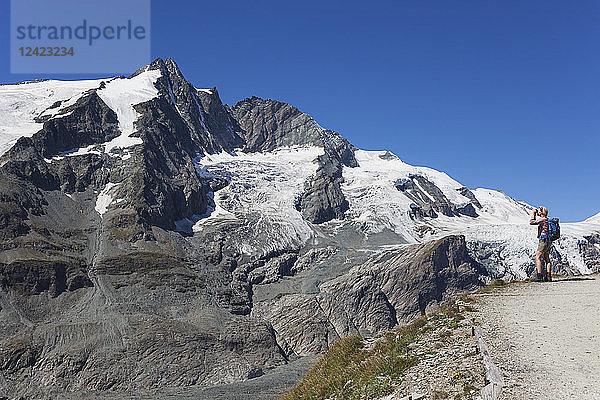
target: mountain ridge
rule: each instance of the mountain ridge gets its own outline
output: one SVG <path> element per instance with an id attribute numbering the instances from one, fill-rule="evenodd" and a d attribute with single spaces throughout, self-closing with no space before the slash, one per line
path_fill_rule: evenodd
<path id="1" fill-rule="evenodd" d="M 250 379 L 299 358 L 324 352 L 335 339 L 350 334 L 374 335 L 422 315 L 452 297 L 497 278 L 523 278 L 532 271 L 536 232 L 527 224 L 531 208 L 503 194 L 485 189 L 470 190 L 441 171 L 408 165 L 390 152 L 358 150 L 337 132 L 321 127 L 313 118 L 286 103 L 251 96 L 231 107 L 223 104 L 216 89 L 198 89 L 188 82 L 172 59 L 157 59 L 128 77 L 76 82 L 41 81 L 19 87 L 0 86 L 0 163 L 0 318 L 0 396 L 50 398 L 56 393 L 102 391 L 132 392 L 217 385 Z M 564 236 L 552 252 L 555 272 L 576 274 L 598 271 L 600 223 L 593 218 L 582 224 L 564 224 Z"/>

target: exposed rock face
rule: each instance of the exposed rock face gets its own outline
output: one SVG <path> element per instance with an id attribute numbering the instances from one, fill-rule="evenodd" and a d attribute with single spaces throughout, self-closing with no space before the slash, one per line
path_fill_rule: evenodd
<path id="1" fill-rule="evenodd" d="M 484 285 L 480 278 L 486 271 L 468 255 L 464 236 L 450 236 L 427 244 L 410 246 L 404 249 L 385 252 L 373 258 L 363 265 L 355 267 L 348 273 L 322 286 L 323 290 L 342 303 L 348 314 L 357 316 L 353 322 L 359 329 L 373 333 L 378 332 L 400 323 L 405 323 L 425 313 L 448 297 Z"/>
<path id="2" fill-rule="evenodd" d="M 44 157 L 49 158 L 62 152 L 77 148 L 82 148 L 94 144 L 102 143 L 119 136 L 117 116 L 99 97 L 96 91 L 91 91 L 86 95 L 82 96 L 74 105 L 65 108 L 60 111 L 60 118 L 48 119 L 44 124 L 43 132 L 33 136 L 33 145 Z M 47 119 L 42 117 L 37 120 Z"/>
<path id="3" fill-rule="evenodd" d="M 483 267 L 472 259 L 468 253 L 464 236 L 450 236 L 434 242 L 410 246 L 400 250 L 387 251 L 370 259 L 362 265 L 357 265 L 344 274 L 321 284 L 319 292 L 314 294 L 283 295 L 264 315 L 277 331 L 279 343 L 286 343 L 281 347 L 289 354 L 305 354 L 326 349 L 333 339 L 357 333 L 372 335 L 385 331 L 399 324 L 407 323 L 438 306 L 441 302 L 463 292 L 472 290 L 484 284 L 481 278 L 485 273 Z M 292 309 L 293 313 L 284 311 Z"/>
<path id="4" fill-rule="evenodd" d="M 154 94 L 133 106 L 131 144 L 107 150 L 108 144 L 123 134 L 123 110 L 106 100 L 102 91 L 114 82 L 132 83 L 121 77 L 101 83 L 72 101 L 62 100 L 39 112 L 40 131 L 22 138 L 0 158 L 0 397 L 48 399 L 70 392 L 76 397 L 94 390 L 154 394 L 165 388 L 214 385 L 253 378 L 290 361 L 294 356 L 322 353 L 338 338 L 354 333 L 375 334 L 419 316 L 454 294 L 477 287 L 503 254 L 501 247 L 467 247 L 463 236 L 452 236 L 433 242 L 402 247 L 410 241 L 397 229 L 368 230 L 370 211 L 358 220 L 351 219 L 343 173 L 357 170 L 356 149 L 337 133 L 320 127 L 311 117 L 284 103 L 254 98 L 243 100 L 231 108 L 222 104 L 216 89 L 198 89 L 186 81 L 174 61 L 158 59 L 131 75 L 154 80 L 142 89 Z M 456 189 L 470 202 L 460 203 L 425 176 L 416 174 L 395 184 L 411 201 L 410 215 L 418 220 L 421 238 L 437 232 L 426 220 L 442 215 L 470 220 L 485 210 L 468 188 Z M 257 170 L 244 159 L 232 165 L 246 174 L 225 167 L 214 174 L 204 168 L 202 162 L 221 155 L 226 159 L 235 152 L 273 152 L 278 158 L 286 147 L 291 153 L 304 146 L 302 173 L 291 178 L 283 175 L 270 157 Z M 588 266 L 595 266 L 597 237 L 580 245 Z M 274 192 L 285 182 L 289 198 L 261 193 L 261 185 L 273 184 Z M 289 157 L 285 173 L 293 176 L 299 158 Z M 389 208 L 411 223 L 410 217 L 389 203 Z M 399 160 L 386 152 L 375 160 Z M 394 175 L 385 185 L 394 195 Z M 262 195 L 250 202 L 244 196 L 250 192 Z M 273 200 L 267 213 L 260 206 Z M 286 206 L 286 213 L 269 212 Z"/>
<path id="5" fill-rule="evenodd" d="M 167 229 L 174 229 L 173 221 L 181 219 L 193 214 L 203 214 L 206 210 L 209 187 L 200 180 L 192 163 L 194 144 L 189 130 L 183 119 L 167 101 L 165 97 L 158 97 L 137 107 L 142 116 L 138 120 L 140 135 L 145 145 L 140 150 L 137 168 L 128 176 L 122 176 L 124 187 L 118 193 L 119 198 L 129 198 L 136 213 L 148 226 L 154 225 Z M 173 136 L 172 132 L 180 132 Z"/>
<path id="6" fill-rule="evenodd" d="M 135 391 L 166 386 L 188 386 L 200 383 L 213 384 L 247 379 L 262 374 L 265 369 L 284 363 L 285 359 L 278 349 L 271 326 L 266 322 L 244 317 L 232 317 L 229 313 L 219 310 L 199 312 L 199 307 L 194 305 L 194 293 L 183 294 L 159 285 L 151 291 L 138 284 L 131 287 L 124 286 L 114 291 L 113 303 L 100 308 L 100 319 L 80 316 L 76 322 L 68 322 L 68 317 L 73 318 L 73 313 L 52 311 L 54 323 L 41 314 L 69 304 L 66 299 L 33 299 L 40 311 L 28 315 L 26 322 L 31 324 L 28 337 L 19 334 L 4 342 L 0 354 L 2 372 L 10 382 L 8 389 L 27 396 L 43 399 L 45 390 L 63 391 L 68 387 L 70 391 L 107 390 Z M 160 293 L 176 295 L 171 298 L 178 311 L 186 311 L 178 318 L 169 317 L 169 303 L 154 297 Z M 4 330 L 17 324 L 15 310 L 3 310 L 5 324 Z M 73 296 L 84 301 L 92 293 L 77 290 Z M 143 313 L 150 307 L 161 312 L 157 314 Z"/>
<path id="7" fill-rule="evenodd" d="M 291 276 L 293 267 L 297 259 L 297 254 L 293 253 L 285 253 L 281 255 L 272 257 L 266 260 L 259 260 L 244 265 L 249 271 L 246 278 L 250 284 L 262 284 L 273 283 L 285 276 Z"/>
<path id="8" fill-rule="evenodd" d="M 395 182 L 396 189 L 403 192 L 414 202 L 411 206 L 411 216 L 418 218 L 428 217 L 433 218 L 437 217 L 439 213 L 448 216 L 464 215 L 474 217 L 478 216 L 475 207 L 481 208 L 481 205 L 470 191 L 464 187 L 458 192 L 472 201 L 468 203 L 462 204 L 453 204 L 436 185 L 424 176 L 416 174 L 412 174 L 407 178 L 400 179 Z"/>
<path id="9" fill-rule="evenodd" d="M 28 215 L 41 215 L 45 202 L 41 193 L 33 184 L 26 182 L 21 182 L 6 178 L 0 179 L 0 221 L 3 228 L 0 231 L 0 237 L 2 241 L 0 245 L 3 250 L 10 248 L 7 241 L 25 235 L 31 231 L 31 227 L 26 222 Z"/>
<path id="10" fill-rule="evenodd" d="M 456 190 L 462 195 L 469 199 L 474 206 L 479 209 L 483 208 L 482 207 L 482 206 L 475 196 L 469 189 L 465 187 L 461 187 L 461 188 Z"/>
<path id="11" fill-rule="evenodd" d="M 216 87 L 206 90 L 198 90 L 197 95 L 203 110 L 205 110 L 204 119 L 204 123 L 207 129 L 218 144 L 225 150 L 230 150 L 244 147 L 245 143 L 242 136 L 244 132 L 239 123 L 235 118 L 230 108 L 222 103 Z"/>
<path id="12" fill-rule="evenodd" d="M 278 335 L 278 341 L 287 355 L 304 355 L 324 352 L 336 341 L 340 338 L 334 326 L 320 305 L 319 298 L 309 294 L 293 294 L 284 297 L 272 307 L 264 317 L 271 322 Z"/>
<path id="13" fill-rule="evenodd" d="M 35 135 L 22 138 L 0 158 L 0 298 L 0 348 L 0 394 L 42 396 L 57 390 L 123 390 L 229 382 L 251 378 L 288 360 L 277 340 L 280 336 L 266 319 L 251 316 L 253 285 L 268 285 L 307 269 L 331 252 L 313 249 L 299 257 L 299 247 L 253 260 L 242 256 L 228 244 L 245 228 L 237 222 L 207 230 L 188 241 L 174 231 L 174 221 L 205 213 L 214 203 L 211 193 L 228 184 L 226 179 L 198 175 L 193 160 L 200 154 L 227 151 L 268 151 L 283 146 L 311 145 L 323 148 L 316 173 L 306 184 L 306 191 L 298 203 L 306 219 L 316 223 L 342 217 L 347 205 L 340 188 L 342 166 L 356 165 L 352 146 L 335 132 L 324 130 L 310 117 L 287 104 L 254 98 L 242 101 L 232 109 L 222 104 L 216 89 L 195 89 L 183 76 L 174 61 L 158 59 L 134 73 L 132 78 L 150 71 L 161 71 L 154 85 L 158 95 L 135 106 L 134 137 L 140 138 L 140 145 L 104 152 L 105 144 L 121 135 L 118 116 L 98 94 L 108 83 L 102 83 L 65 108 L 58 101 L 36 119 L 44 126 Z M 105 206 L 98 202 L 101 194 L 109 200 Z M 311 352 L 326 350 L 326 346 L 313 346 Z M 164 366 L 178 365 L 172 372 Z"/>
<path id="14" fill-rule="evenodd" d="M 59 261 L 55 262 L 51 261 L 37 261 L 30 260 L 26 261 L 14 261 L 8 264 L 0 264 L 0 287 L 7 288 L 14 288 L 15 292 L 24 295 L 37 295 L 47 290 L 52 297 L 56 297 L 66 290 L 72 291 L 92 285 L 86 274 L 86 269 L 84 263 L 68 263 Z"/>
<path id="15" fill-rule="evenodd" d="M 239 102 L 232 108 L 233 114 L 243 130 L 245 142 L 244 151 L 270 151 L 280 147 L 300 145 L 307 145 L 322 146 L 321 132 L 324 130 L 309 116 L 301 112 L 296 108 L 287 104 L 273 100 L 266 100 L 253 97 Z"/>
<path id="16" fill-rule="evenodd" d="M 327 154 L 318 157 L 319 166 L 314 176 L 305 183 L 305 192 L 296 200 L 296 209 L 302 212 L 303 217 L 307 220 L 316 224 L 325 222 L 335 219 L 342 219 L 349 205 L 341 190 L 340 185 L 343 180 L 342 175 L 342 166 L 339 161 Z"/>
<path id="17" fill-rule="evenodd" d="M 148 66 L 137 71 L 133 76 L 144 71 L 158 69 L 162 72 L 157 84 L 162 95 L 172 103 L 185 122 L 190 133 L 191 138 L 197 148 L 209 153 L 218 152 L 222 150 L 228 151 L 244 146 L 243 133 L 238 123 L 232 115 L 228 107 L 224 106 L 221 101 L 216 88 L 199 90 L 186 80 L 176 64 L 172 59 L 161 60 L 157 59 Z"/>
<path id="18" fill-rule="evenodd" d="M 342 219 L 348 207 L 348 203 L 341 190 L 340 185 L 343 181 L 342 174 L 342 166 L 354 167 L 358 165 L 353 154 L 353 148 L 348 141 L 335 132 L 323 129 L 309 116 L 302 113 L 296 108 L 284 103 L 252 97 L 239 102 L 233 107 L 233 112 L 245 133 L 246 144 L 243 150 L 250 151 L 268 151 L 280 147 L 303 145 L 310 145 L 324 148 L 324 154 L 318 157 L 318 168 L 314 176 L 306 182 L 304 193 L 297 199 L 296 207 L 308 221 L 317 224 L 329 221 L 333 219 Z"/>
<path id="19" fill-rule="evenodd" d="M 600 272 L 600 234 L 593 234 L 585 237 L 585 241 L 581 241 L 579 244 L 580 250 L 586 265 L 591 271 L 595 273 Z"/>

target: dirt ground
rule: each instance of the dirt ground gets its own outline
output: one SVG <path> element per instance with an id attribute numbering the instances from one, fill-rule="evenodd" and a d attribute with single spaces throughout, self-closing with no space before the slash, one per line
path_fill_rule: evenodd
<path id="1" fill-rule="evenodd" d="M 478 312 L 471 314 L 482 327 L 485 339 L 489 346 L 494 361 L 502 373 L 505 385 L 500 399 L 521 400 L 560 400 L 564 399 L 597 400 L 600 396 L 600 276 L 560 280 L 549 283 L 517 283 L 490 294 L 476 295 Z"/>

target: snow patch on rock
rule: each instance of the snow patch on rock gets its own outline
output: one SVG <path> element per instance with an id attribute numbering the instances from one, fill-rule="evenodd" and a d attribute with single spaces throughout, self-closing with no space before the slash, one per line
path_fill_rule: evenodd
<path id="1" fill-rule="evenodd" d="M 120 148 L 125 148 L 136 145 L 142 144 L 142 139 L 137 137 L 132 137 L 134 130 L 134 124 L 140 114 L 134 109 L 134 105 L 145 102 L 150 100 L 158 95 L 158 91 L 154 84 L 161 75 L 161 70 L 150 70 L 129 78 L 115 79 L 107 83 L 105 88 L 98 91 L 100 98 L 117 114 L 121 135 L 113 139 L 105 144 L 105 152 L 110 153 L 113 149 Z"/>
<path id="2" fill-rule="evenodd" d="M 20 137 L 30 137 L 44 127 L 42 123 L 36 122 L 35 118 L 41 115 L 55 116 L 65 107 L 76 102 L 85 91 L 99 87 L 103 80 L 62 81 L 58 80 L 37 81 L 10 85 L 0 85 L 0 156 L 10 149 Z M 49 108 L 59 102 L 63 102 L 55 108 Z"/>
<path id="3" fill-rule="evenodd" d="M 109 182 L 99 194 L 96 201 L 95 209 L 101 217 L 108 211 L 108 207 L 113 203 L 113 198 L 112 193 L 113 189 L 117 186 L 117 184 Z"/>
<path id="4" fill-rule="evenodd" d="M 201 92 L 206 93 L 210 95 L 214 94 L 213 93 L 211 89 L 198 88 L 194 88 L 199 92 Z"/>
<path id="5" fill-rule="evenodd" d="M 367 233 L 377 233 L 387 228 L 401 235 L 411 244 L 420 241 L 414 230 L 415 223 L 411 218 L 409 213 L 412 200 L 396 188 L 395 184 L 398 180 L 409 179 L 409 175 L 422 175 L 441 189 L 449 200 L 457 204 L 465 204 L 470 200 L 459 193 L 458 189 L 462 187 L 460 183 L 450 178 L 447 174 L 425 167 L 416 167 L 405 163 L 396 157 L 389 157 L 387 151 L 374 151 L 356 150 L 355 157 L 359 166 L 352 168 L 345 167 L 343 171 L 344 182 L 341 188 L 350 205 L 350 209 L 347 213 L 348 217 L 367 225 Z"/>

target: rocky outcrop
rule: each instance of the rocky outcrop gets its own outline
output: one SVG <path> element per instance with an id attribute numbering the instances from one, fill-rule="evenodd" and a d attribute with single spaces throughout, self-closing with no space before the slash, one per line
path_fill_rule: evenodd
<path id="1" fill-rule="evenodd" d="M 411 174 L 406 178 L 398 179 L 395 183 L 396 189 L 403 192 L 407 197 L 413 201 L 411 205 L 411 217 L 416 218 L 436 218 L 439 213 L 449 217 L 460 215 L 464 215 L 474 217 L 478 216 L 475 207 L 481 208 L 481 204 L 477 200 L 473 194 L 465 187 L 458 189 L 459 193 L 471 201 L 465 203 L 457 204 L 452 203 L 436 185 L 424 176 L 417 174 Z"/>
<path id="2" fill-rule="evenodd" d="M 191 150 L 197 148 L 200 152 L 213 153 L 224 150 L 229 151 L 243 146 L 244 142 L 241 129 L 238 123 L 233 117 L 228 107 L 223 105 L 215 88 L 208 90 L 199 90 L 186 80 L 176 63 L 170 58 L 163 60 L 159 58 L 137 71 L 132 76 L 150 70 L 161 70 L 161 75 L 156 84 L 162 97 L 170 101 L 177 112 L 185 122 L 186 127 L 195 146 L 188 149 Z"/>
<path id="3" fill-rule="evenodd" d="M 284 253 L 278 256 L 275 256 L 249 263 L 244 266 L 249 271 L 246 278 L 250 284 L 266 284 L 275 282 L 285 276 L 291 276 L 293 267 L 298 258 L 296 253 Z"/>
<path id="4" fill-rule="evenodd" d="M 322 286 L 323 290 L 338 299 L 349 315 L 356 315 L 355 324 L 358 328 L 374 333 L 382 330 L 386 326 L 407 322 L 425 313 L 453 295 L 484 285 L 480 277 L 485 273 L 483 268 L 469 256 L 464 236 L 449 236 L 439 240 L 421 245 L 410 246 L 404 249 L 386 252 L 373 258 L 363 265 L 355 267 L 347 274 Z M 369 295 L 374 300 L 368 301 Z M 381 314 L 388 316 L 381 319 Z M 383 326 L 381 321 L 387 321 Z"/>
<path id="5" fill-rule="evenodd" d="M 596 233 L 588 236 L 585 236 L 583 240 L 579 242 L 578 246 L 584 260 L 585 265 L 593 272 L 596 273 L 600 272 L 600 234 Z"/>
<path id="6" fill-rule="evenodd" d="M 387 251 L 370 259 L 364 264 L 353 267 L 345 274 L 321 284 L 317 294 L 303 294 L 283 296 L 275 305 L 263 314 L 257 309 L 258 315 L 262 315 L 271 322 L 278 335 L 278 340 L 288 353 L 305 354 L 323 350 L 336 338 L 358 333 L 369 336 L 386 331 L 397 325 L 406 323 L 434 309 L 444 302 L 461 293 L 483 286 L 484 268 L 469 256 L 464 236 L 449 236 L 439 240 L 425 244 L 409 246 L 400 250 Z M 285 310 L 295 310 L 293 314 Z"/>
<path id="7" fill-rule="evenodd" d="M 285 103 L 253 97 L 239 102 L 233 107 L 233 113 L 243 130 L 245 142 L 244 151 L 270 151 L 279 147 L 300 146 L 312 146 L 323 147 L 325 153 L 317 158 L 318 167 L 316 173 L 306 182 L 304 191 L 296 201 L 296 207 L 307 221 L 317 224 L 329 221 L 333 219 L 342 219 L 348 207 L 348 202 L 344 197 L 340 186 L 343 181 L 342 174 L 342 166 L 353 167 L 358 165 L 354 157 L 354 148 L 343 138 L 338 133 L 324 129 L 320 126 L 308 115 Z"/>
<path id="8" fill-rule="evenodd" d="M 245 143 L 242 150 L 249 152 L 271 151 L 277 148 L 302 145 L 323 146 L 321 135 L 323 130 L 310 116 L 301 112 L 296 108 L 288 104 L 274 100 L 252 97 L 238 102 L 232 109 L 233 114 L 242 129 Z"/>
<path id="9" fill-rule="evenodd" d="M 104 145 L 121 133 L 117 114 L 102 100 L 101 87 L 88 91 L 62 110 L 63 101 L 50 106 L 57 119 L 40 113 L 41 130 L 28 138 L 21 138 L 0 160 L 0 397 L 54 398 L 68 391 L 76 395 L 93 391 L 150 392 L 184 386 L 207 386 L 254 378 L 301 355 L 322 353 L 337 339 L 352 334 L 374 335 L 415 318 L 457 294 L 480 286 L 502 252 L 502 247 L 468 248 L 462 236 L 450 236 L 434 242 L 397 248 L 408 240 L 402 227 L 368 230 L 369 216 L 378 211 L 365 208 L 366 219 L 347 219 L 349 204 L 342 189 L 343 172 L 358 166 L 354 147 L 337 133 L 320 127 L 312 118 L 286 103 L 252 97 L 230 108 L 222 103 L 216 88 L 198 89 L 186 81 L 174 61 L 158 59 L 136 72 L 133 77 L 151 70 L 162 72 L 150 92 L 158 95 L 133 107 L 137 113 L 133 134 L 138 144 L 106 153 Z M 423 239 L 444 231 L 427 220 L 441 215 L 475 217 L 484 210 L 468 188 L 457 189 L 467 201 L 458 205 L 424 174 L 415 174 L 395 184 L 413 203 L 408 211 L 384 204 L 410 223 L 407 212 L 420 224 L 406 229 Z M 229 164 L 227 152 L 266 152 L 311 145 L 302 162 L 311 170 L 288 180 L 270 157 L 255 170 L 242 156 Z M 198 160 L 216 153 L 221 153 L 224 166 L 214 174 Z M 289 198 L 259 191 L 260 184 L 289 184 Z M 593 237 L 580 247 L 589 266 L 598 257 Z M 275 198 L 273 209 L 284 204 L 281 214 L 259 206 Z M 286 167 L 296 161 L 293 148 L 284 160 Z M 382 160 L 398 159 L 392 153 L 379 154 Z M 244 178 L 262 174 L 253 186 Z M 386 178 L 385 187 L 398 194 Z M 236 175 L 236 168 L 245 169 L 246 175 Z M 189 229 L 176 231 L 184 223 Z M 257 192 L 256 198 L 243 196 Z"/>
<path id="10" fill-rule="evenodd" d="M 462 215 L 469 216 L 474 218 L 478 217 L 478 214 L 475 208 L 473 203 L 465 203 L 463 204 L 455 205 L 455 212 Z"/>
<path id="11" fill-rule="evenodd" d="M 327 350 L 329 346 L 336 342 L 340 337 L 326 312 L 322 309 L 318 298 L 313 295 L 299 293 L 286 296 L 276 303 L 274 307 L 270 308 L 266 314 L 260 315 L 271 323 L 277 334 L 277 339 L 282 349 L 288 356 L 318 354 Z"/>
<path id="12" fill-rule="evenodd" d="M 329 221 L 333 219 L 343 219 L 345 211 L 348 210 L 349 204 L 342 192 L 340 186 L 343 180 L 342 173 L 342 165 L 330 156 L 326 154 L 318 158 L 319 166 L 316 172 L 305 184 L 304 191 L 296 201 L 296 209 L 302 213 L 304 219 L 313 223 L 317 224 Z"/>
<path id="13" fill-rule="evenodd" d="M 46 203 L 41 193 L 33 184 L 12 179 L 6 177 L 0 179 L 0 226 L 3 226 L 0 230 L 0 249 L 5 250 L 9 248 L 8 241 L 27 234 L 31 231 L 31 227 L 27 222 L 28 215 L 39 215 L 43 213 L 43 207 Z"/>
<path id="14" fill-rule="evenodd" d="M 75 149 L 84 148 L 90 145 L 104 143 L 119 136 L 117 115 L 102 100 L 98 95 L 96 90 L 92 90 L 80 97 L 75 104 L 61 109 L 59 113 L 60 118 L 38 117 L 38 121 L 45 121 L 42 131 L 32 137 L 34 148 L 45 158 L 50 158 L 63 152 L 67 153 Z"/>
<path id="15" fill-rule="evenodd" d="M 463 186 L 457 190 L 459 193 L 470 200 L 472 205 L 479 209 L 483 208 L 482 207 L 482 206 L 473 193 L 467 188 Z"/>
<path id="16" fill-rule="evenodd" d="M 343 219 L 344 213 L 348 210 L 349 204 L 342 193 L 341 185 L 343 181 L 342 172 L 343 167 L 354 167 L 358 166 L 353 154 L 354 148 L 336 132 L 324 130 L 321 133 L 321 139 L 324 149 L 324 154 L 318 157 L 318 167 L 316 173 L 306 182 L 304 191 L 296 202 L 296 208 L 301 211 L 304 218 L 313 223 L 317 224 L 329 221 L 333 219 Z"/>
<path id="17" fill-rule="evenodd" d="M 206 211 L 209 187 L 198 176 L 192 161 L 195 147 L 191 133 L 184 120 L 165 97 L 158 97 L 136 107 L 141 116 L 136 122 L 144 144 L 140 148 L 136 168 L 127 176 L 123 176 L 123 190 L 120 191 L 119 196 L 126 199 L 147 226 L 155 225 L 170 230 L 175 228 L 174 221 L 196 214 L 201 214 Z M 178 132 L 177 136 L 171 133 Z"/>
<path id="18" fill-rule="evenodd" d="M 55 297 L 66 291 L 72 291 L 93 285 L 87 276 L 85 263 L 80 260 L 74 260 L 70 262 L 61 261 L 39 260 L 17 260 L 6 264 L 0 263 L 0 287 L 5 290 L 12 290 L 22 295 L 36 295 L 46 291 L 52 296 Z"/>
<path id="19" fill-rule="evenodd" d="M 235 149 L 244 147 L 245 143 L 243 137 L 244 131 L 233 115 L 233 113 L 229 106 L 223 105 L 216 87 L 209 89 L 201 89 L 197 90 L 197 96 L 202 108 L 205 112 L 203 121 L 212 138 L 224 149 L 228 151 Z"/>

